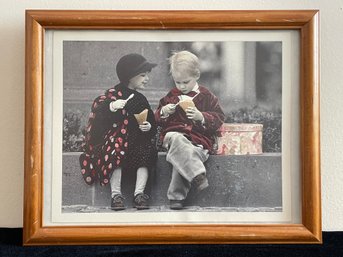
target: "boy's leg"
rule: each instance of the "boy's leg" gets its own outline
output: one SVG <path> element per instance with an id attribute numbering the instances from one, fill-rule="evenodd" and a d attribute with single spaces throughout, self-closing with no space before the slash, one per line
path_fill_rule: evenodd
<path id="1" fill-rule="evenodd" d="M 171 200 L 176 200 L 183 201 L 186 197 L 191 187 L 191 184 L 187 180 L 183 178 L 175 168 L 173 168 L 172 173 L 171 182 L 170 182 L 167 194 L 168 199 Z"/>
<path id="2" fill-rule="evenodd" d="M 206 169 L 204 163 L 208 158 L 208 151 L 201 148 L 202 147 L 194 146 L 183 134 L 176 132 L 170 132 L 166 135 L 164 143 L 168 144 L 167 161 L 173 165 L 172 178 L 168 190 L 167 196 L 169 200 L 176 200 L 181 201 L 185 200 L 189 191 L 191 187 L 191 183 L 196 176 L 206 174 Z M 206 180 L 207 184 L 207 178 L 204 176 Z"/>
<path id="3" fill-rule="evenodd" d="M 208 151 L 201 148 L 192 144 L 183 134 L 176 132 L 168 132 L 165 138 L 165 142 L 168 146 L 168 150 L 166 158 L 168 162 L 170 162 L 179 174 L 190 183 L 197 176 L 201 174 L 206 174 L 206 169 L 204 163 L 208 158 Z"/>

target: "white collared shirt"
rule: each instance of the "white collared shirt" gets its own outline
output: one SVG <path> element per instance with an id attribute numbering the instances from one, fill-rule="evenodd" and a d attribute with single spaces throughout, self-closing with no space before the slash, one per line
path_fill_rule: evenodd
<path id="1" fill-rule="evenodd" d="M 185 95 L 181 94 L 183 95 L 178 96 L 179 100 L 186 100 L 194 98 L 187 95 Z M 196 82 L 195 86 L 193 88 L 190 92 L 193 91 L 197 93 L 197 94 L 200 93 L 199 86 L 197 82 Z"/>

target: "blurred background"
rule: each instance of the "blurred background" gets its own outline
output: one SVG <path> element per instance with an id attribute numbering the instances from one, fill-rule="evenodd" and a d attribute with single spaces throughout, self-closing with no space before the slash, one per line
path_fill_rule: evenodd
<path id="1" fill-rule="evenodd" d="M 282 88 L 282 42 L 160 42 L 77 41 L 63 41 L 63 109 L 64 113 L 63 130 L 63 152 L 73 152 L 82 151 L 81 146 L 91 104 L 96 97 L 102 94 L 105 90 L 114 86 L 119 82 L 114 68 L 121 56 L 130 53 L 138 53 L 144 56 L 150 61 L 159 64 L 150 74 L 150 81 L 146 89 L 142 92 L 147 98 L 153 110 L 157 107 L 159 101 L 174 85 L 169 73 L 168 58 L 173 51 L 187 50 L 192 52 L 199 57 L 201 64 L 201 76 L 198 82 L 205 86 L 217 96 L 225 113 L 227 123 L 256 123 L 263 124 L 263 152 L 281 152 Z"/>

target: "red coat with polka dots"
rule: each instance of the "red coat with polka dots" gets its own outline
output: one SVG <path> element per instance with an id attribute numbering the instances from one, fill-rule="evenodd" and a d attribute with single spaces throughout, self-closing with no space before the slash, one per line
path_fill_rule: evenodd
<path id="1" fill-rule="evenodd" d="M 84 150 L 79 159 L 80 160 L 81 172 L 86 183 L 92 184 L 99 179 L 101 185 L 108 184 L 112 173 L 116 167 L 123 167 L 131 169 L 136 169 L 140 167 L 146 167 L 150 168 L 156 163 L 157 154 L 153 140 L 156 133 L 156 124 L 153 113 L 147 100 L 143 94 L 134 90 L 129 89 L 124 85 L 120 84 L 112 88 L 107 90 L 104 95 L 97 97 L 94 101 L 92 105 L 85 137 Z M 142 132 L 139 128 L 136 120 L 134 114 L 142 112 L 144 109 L 148 109 L 148 115 L 147 120 L 152 126 L 150 132 Z M 127 99 L 132 93 L 135 96 L 129 100 L 124 108 L 115 112 L 110 111 L 109 104 L 118 99 Z"/>

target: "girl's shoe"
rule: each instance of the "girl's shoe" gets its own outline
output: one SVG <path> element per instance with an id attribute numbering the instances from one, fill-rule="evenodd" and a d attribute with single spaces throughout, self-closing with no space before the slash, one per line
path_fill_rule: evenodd
<path id="1" fill-rule="evenodd" d="M 124 197 L 120 194 L 118 194 L 113 197 L 112 196 L 111 203 L 111 209 L 116 211 L 120 210 L 124 210 L 125 209 L 124 202 Z"/>
<path id="2" fill-rule="evenodd" d="M 138 209 L 137 210 L 149 209 L 149 196 L 143 193 L 141 193 L 137 194 L 134 198 L 134 207 Z"/>

